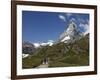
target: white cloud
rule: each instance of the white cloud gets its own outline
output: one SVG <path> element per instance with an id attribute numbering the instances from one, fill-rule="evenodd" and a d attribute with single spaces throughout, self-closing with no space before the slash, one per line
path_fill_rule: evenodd
<path id="1" fill-rule="evenodd" d="M 85 35 L 89 33 L 89 22 L 88 20 L 86 24 L 82 23 L 79 24 L 79 27 L 84 29 L 83 35 Z"/>
<path id="2" fill-rule="evenodd" d="M 85 23 L 86 21 L 84 19 L 78 18 L 78 21 L 81 23 Z"/>
<path id="3" fill-rule="evenodd" d="M 59 15 L 59 18 L 65 22 L 66 22 L 66 20 L 65 16 L 61 15 Z"/>
<path id="4" fill-rule="evenodd" d="M 55 42 L 52 40 L 48 40 L 48 42 Z"/>
<path id="5" fill-rule="evenodd" d="M 75 18 L 71 18 L 70 21 L 76 22 L 76 19 Z"/>
<path id="6" fill-rule="evenodd" d="M 68 18 L 73 15 L 71 14 L 73 13 L 66 13 L 67 18 Z"/>

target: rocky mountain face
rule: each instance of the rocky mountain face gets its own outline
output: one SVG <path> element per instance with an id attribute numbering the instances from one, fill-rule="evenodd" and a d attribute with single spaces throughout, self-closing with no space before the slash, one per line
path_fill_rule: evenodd
<path id="1" fill-rule="evenodd" d="M 31 43 L 29 42 L 25 42 L 25 40 L 22 44 L 22 50 L 23 54 L 33 54 L 36 49 L 35 50 L 35 46 Z"/>
<path id="2" fill-rule="evenodd" d="M 68 26 L 66 30 L 61 34 L 59 39 L 60 41 L 65 43 L 73 41 L 80 38 L 81 35 L 78 29 L 76 24 L 74 23 L 76 22 L 71 21 Z"/>

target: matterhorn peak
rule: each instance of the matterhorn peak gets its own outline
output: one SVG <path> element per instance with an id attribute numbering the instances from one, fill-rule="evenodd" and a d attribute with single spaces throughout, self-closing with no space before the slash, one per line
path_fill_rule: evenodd
<path id="1" fill-rule="evenodd" d="M 73 40 L 78 37 L 79 37 L 79 34 L 80 36 L 77 26 L 78 25 L 74 22 L 76 21 L 71 20 L 68 25 L 66 30 L 60 35 L 60 41 L 63 42 L 67 43 L 69 41 Z"/>

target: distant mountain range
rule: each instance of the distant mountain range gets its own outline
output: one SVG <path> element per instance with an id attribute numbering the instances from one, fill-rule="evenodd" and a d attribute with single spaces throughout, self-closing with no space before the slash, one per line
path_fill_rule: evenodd
<path id="1" fill-rule="evenodd" d="M 48 40 L 47 42 L 35 43 L 32 44 L 36 47 L 35 48 L 43 47 L 41 46 L 48 46 L 46 45 L 51 46 L 55 43 L 54 42 L 53 40 Z"/>
<path id="2" fill-rule="evenodd" d="M 48 42 L 38 43 L 34 43 L 26 41 L 23 42 L 22 45 L 23 58 L 30 56 L 27 54 L 34 54 L 35 51 L 39 48 L 47 46 L 52 46 L 54 43 L 54 41 L 50 40 Z"/>

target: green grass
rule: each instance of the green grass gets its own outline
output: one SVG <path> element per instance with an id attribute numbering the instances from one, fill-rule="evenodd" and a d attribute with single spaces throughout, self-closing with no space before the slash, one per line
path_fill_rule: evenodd
<path id="1" fill-rule="evenodd" d="M 41 63 L 42 58 L 41 58 L 34 56 L 33 58 L 33 55 L 30 59 L 30 57 L 26 58 L 25 57 L 22 61 L 23 66 L 22 64 L 23 68 L 31 68 L 39 66 Z"/>

